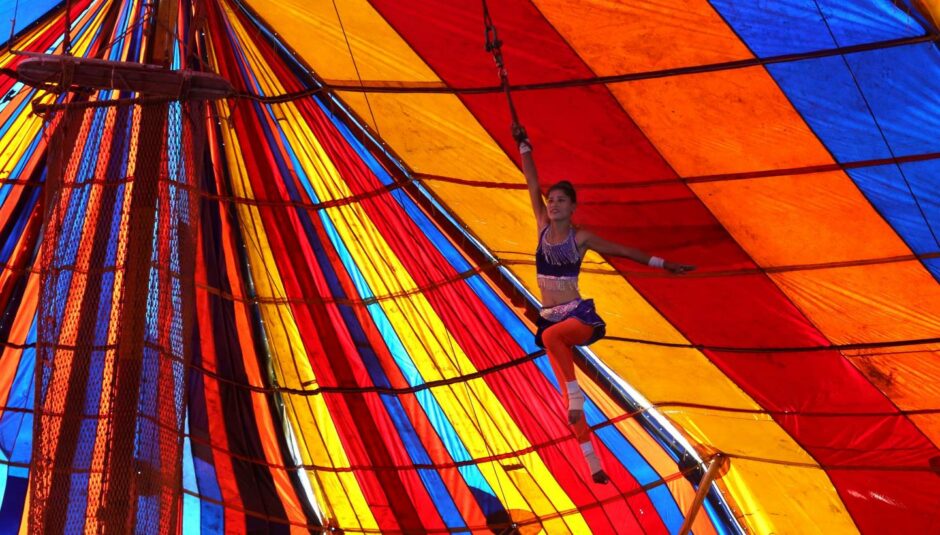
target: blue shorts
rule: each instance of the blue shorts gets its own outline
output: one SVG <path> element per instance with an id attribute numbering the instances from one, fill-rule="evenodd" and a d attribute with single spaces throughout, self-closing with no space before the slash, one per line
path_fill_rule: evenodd
<path id="1" fill-rule="evenodd" d="M 593 327 L 593 332 L 587 341 L 581 345 L 589 345 L 606 335 L 606 325 L 602 318 L 596 312 L 593 300 L 589 299 L 583 300 L 580 299 L 552 307 L 543 308 L 536 323 L 537 331 L 535 337 L 537 346 L 544 348 L 542 336 L 546 329 L 569 318 L 574 318 L 588 325 Z"/>

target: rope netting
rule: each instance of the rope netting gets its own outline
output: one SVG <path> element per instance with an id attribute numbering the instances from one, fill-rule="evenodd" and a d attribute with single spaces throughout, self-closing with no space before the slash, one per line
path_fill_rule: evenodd
<path id="1" fill-rule="evenodd" d="M 182 494 L 181 467 L 194 291 L 193 274 L 198 208 L 199 155 L 205 137 L 197 117 L 201 106 L 198 102 L 119 103 L 106 107 L 64 106 L 50 113 L 47 128 L 50 146 L 45 203 L 44 237 L 40 255 L 40 292 L 37 346 L 38 355 L 30 516 L 33 532 L 117 532 L 176 533 Z"/>

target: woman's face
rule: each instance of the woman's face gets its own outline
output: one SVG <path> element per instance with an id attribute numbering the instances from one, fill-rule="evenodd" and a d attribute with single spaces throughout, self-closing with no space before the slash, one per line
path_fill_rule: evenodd
<path id="1" fill-rule="evenodd" d="M 546 205 L 549 219 L 552 221 L 563 221 L 571 218 L 575 208 L 575 203 L 573 203 L 568 195 L 564 191 L 556 189 L 549 192 Z"/>

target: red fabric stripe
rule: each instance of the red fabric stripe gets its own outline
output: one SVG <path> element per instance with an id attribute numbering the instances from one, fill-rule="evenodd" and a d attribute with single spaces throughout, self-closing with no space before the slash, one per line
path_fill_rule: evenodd
<path id="1" fill-rule="evenodd" d="M 477 369 L 505 363 L 510 358 L 518 357 L 523 351 L 466 283 L 459 282 L 424 292 L 426 297 Z M 524 369 L 512 369 L 486 377 L 487 381 L 531 443 L 541 443 L 571 436 L 571 432 L 563 418 L 564 410 L 560 396 L 531 364 L 526 364 Z M 453 278 L 458 274 L 389 194 L 363 200 L 361 204 L 420 287 L 427 286 Z M 585 465 L 580 461 L 581 453 L 575 441 L 571 440 L 553 448 L 564 448 L 565 456 L 547 458 L 559 461 L 549 466 L 558 478 L 578 483 L 564 487 L 579 506 L 586 506 L 596 502 Z M 373 190 L 381 185 L 358 160 L 343 160 L 343 172 L 355 194 Z M 603 519 L 600 509 L 596 511 L 594 528 L 602 530 L 612 520 L 631 516 L 625 502 L 615 501 L 605 507 L 608 517 Z M 621 485 L 636 489 L 636 481 L 622 467 Z M 641 504 L 645 499 L 646 510 L 652 510 L 646 496 L 632 500 Z M 348 147 L 345 143 L 338 147 L 325 143 L 327 150 Z M 538 400 L 546 400 L 547 404 L 540 404 Z"/>
<path id="2" fill-rule="evenodd" d="M 426 294 L 450 330 L 456 334 L 462 347 L 476 349 L 468 354 L 478 368 L 506 362 L 506 357 L 519 356 L 523 352 L 468 286 L 462 283 L 455 286 L 449 286 Z M 362 205 L 420 286 L 424 286 L 454 277 L 456 273 L 390 195 L 365 200 Z M 533 367 L 523 374 L 516 370 L 514 384 L 507 383 L 500 374 L 487 379 L 495 389 L 498 385 L 505 394 L 499 397 L 507 405 L 517 422 L 527 424 L 529 440 L 538 443 L 571 435 L 570 429 L 557 416 L 563 413 L 559 397 L 543 378 L 536 381 L 546 395 L 535 395 L 534 399 L 549 399 L 557 402 L 550 414 L 557 420 L 552 438 L 545 435 L 544 419 L 550 416 L 543 410 L 537 419 L 530 411 L 531 399 L 518 399 L 517 389 L 530 380 L 522 377 L 541 376 Z M 317 108 L 309 103 L 301 103 L 300 107 L 310 125 L 355 194 L 374 190 L 381 185 L 351 147 L 333 131 L 333 127 Z M 571 459 L 580 459 L 580 451 L 574 440 L 561 445 L 568 451 L 563 455 L 554 457 L 557 461 L 551 468 L 556 475 L 580 482 L 579 491 L 571 493 L 580 507 L 596 502 L 585 482 L 589 476 L 583 463 L 571 463 Z M 596 529 L 603 529 L 615 518 L 632 517 L 624 502 L 613 502 L 605 507 L 607 513 L 595 508 L 590 514 Z M 637 483 L 622 470 L 624 476 L 621 480 L 634 489 Z M 282 71 L 288 90 L 297 90 L 286 73 Z M 645 504 L 648 510 L 652 510 L 647 497 L 633 499 Z M 467 325 L 470 318 L 484 325 Z M 454 303 L 460 303 L 463 308 L 457 309 Z M 279 62 L 271 61 L 277 67 L 281 67 Z"/>
<path id="3" fill-rule="evenodd" d="M 203 460 L 213 463 L 222 498 L 227 506 L 224 510 L 225 528 L 236 530 L 245 525 L 245 515 L 239 511 L 244 507 L 235 478 L 231 458 L 214 450 L 212 458 Z M 208 436 L 199 437 L 226 451 L 231 449 L 224 423 L 225 415 L 217 381 L 210 376 L 203 376 L 202 380 L 205 399 L 205 406 Z M 210 302 L 212 297 L 197 287 L 196 292 L 196 312 L 197 328 L 200 333 L 210 333 L 215 326 L 211 324 L 213 317 Z M 214 340 L 212 336 L 200 336 L 201 347 L 202 367 L 211 372 L 218 372 Z M 201 242 L 197 248 L 196 266 L 196 280 L 205 280 L 204 246 Z M 191 429 L 195 437 L 198 430 Z"/>
<path id="4" fill-rule="evenodd" d="M 562 178 L 578 183 L 666 179 L 675 175 L 604 87 L 518 92 L 514 96 L 519 113 L 532 137 L 544 186 Z M 630 282 L 668 319 L 693 342 L 732 345 L 815 345 L 825 340 L 768 278 L 759 275 L 722 278 L 630 278 Z M 705 270 L 723 270 L 754 266 L 752 262 L 686 186 L 676 183 L 657 188 L 605 191 L 585 190 L 577 218 L 603 237 L 645 248 L 649 252 L 700 265 Z M 482 17 L 477 5 L 432 0 L 404 3 L 383 0 L 371 2 L 449 86 L 490 85 L 495 79 L 491 57 L 482 51 Z M 514 84 L 593 75 L 528 0 L 491 3 L 490 11 L 504 42 L 504 55 Z M 756 369 L 740 369 L 717 357 L 715 361 L 728 373 L 734 373 L 739 385 L 771 409 L 814 404 L 815 392 L 827 391 L 842 406 L 892 408 L 882 394 L 844 363 L 839 366 L 854 391 L 833 391 L 832 377 L 787 361 L 782 364 L 791 380 L 769 384 Z M 880 532 L 891 529 L 907 514 L 904 508 L 869 498 L 874 492 L 892 499 L 903 485 L 915 479 L 923 495 L 911 499 L 917 510 L 925 510 L 940 497 L 940 480 L 931 474 L 879 472 L 876 477 L 837 477 L 829 473 L 863 531 Z M 888 437 L 875 432 L 869 440 L 859 437 L 857 421 L 819 422 L 780 420 L 781 425 L 822 462 L 832 450 L 841 450 L 845 461 L 863 459 L 867 450 Z M 509 115 L 503 95 L 475 95 L 462 97 L 466 105 L 510 154 L 516 154 L 508 132 Z M 881 465 L 907 464 L 912 450 L 923 467 L 936 450 L 915 427 L 903 418 L 886 419 L 903 451 L 882 450 Z M 840 354 L 818 356 L 820 359 L 842 360 Z M 627 264 L 616 260 L 613 265 L 623 271 Z M 735 358 L 768 359 L 755 354 Z"/>
<path id="5" fill-rule="evenodd" d="M 371 383 L 352 340 L 335 306 L 314 302 L 292 305 L 292 315 L 305 339 L 313 367 L 320 385 L 367 386 Z M 393 464 L 393 458 L 402 458 L 404 449 L 397 438 L 380 432 L 393 427 L 383 407 L 377 412 L 360 393 L 325 397 L 343 441 L 344 447 L 352 465 L 385 466 Z M 395 472 L 357 471 L 357 477 L 381 529 L 413 531 L 423 529 L 423 519 L 429 525 L 443 525 L 423 485 L 414 486 L 415 474 L 403 476 Z M 318 296 L 327 286 L 316 266 L 309 242 L 294 210 L 274 210 L 262 207 L 261 214 L 272 254 L 276 257 L 287 298 L 306 298 Z M 288 195 L 279 176 L 274 154 L 264 150 L 264 144 L 245 143 L 242 148 L 253 186 L 259 198 L 286 199 Z M 251 140 L 264 130 L 252 103 L 245 102 L 238 105 L 233 116 L 236 130 Z M 223 68 L 223 73 L 231 77 L 236 74 L 234 70 Z M 265 48 L 270 61 L 278 63 L 278 59 Z M 403 486 L 414 491 L 410 496 L 400 491 Z M 235 65 L 232 56 L 224 63 Z M 324 132 L 328 136 L 340 136 L 335 132 Z M 332 268 L 343 270 L 338 262 Z M 329 249 L 329 242 L 324 240 L 323 245 Z M 375 439 L 384 435 L 387 441 Z M 342 425 L 353 421 L 356 425 Z M 419 515 L 418 506 L 423 509 Z"/>

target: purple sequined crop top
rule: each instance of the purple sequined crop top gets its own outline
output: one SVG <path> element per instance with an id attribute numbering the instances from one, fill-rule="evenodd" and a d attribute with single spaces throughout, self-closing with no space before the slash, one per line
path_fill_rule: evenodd
<path id="1" fill-rule="evenodd" d="M 538 247 L 536 253 L 536 262 L 537 282 L 540 289 L 557 291 L 572 290 L 578 291 L 578 277 L 582 259 L 575 240 L 575 230 L 571 229 L 567 238 L 558 244 L 550 244 L 545 238 L 551 226 L 546 226 L 540 234 Z"/>

